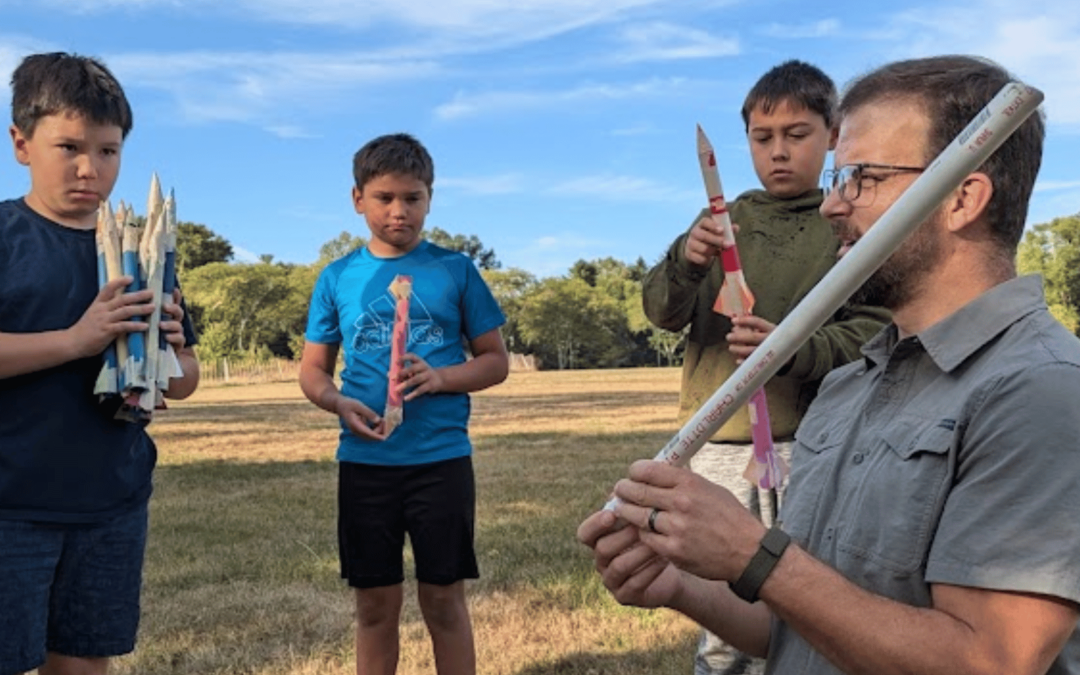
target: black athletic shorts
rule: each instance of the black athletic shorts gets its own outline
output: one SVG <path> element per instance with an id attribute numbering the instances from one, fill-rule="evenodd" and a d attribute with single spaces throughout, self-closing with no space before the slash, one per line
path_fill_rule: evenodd
<path id="1" fill-rule="evenodd" d="M 474 547 L 475 485 L 471 458 L 467 456 L 429 464 L 408 466 L 386 466 L 339 462 L 339 503 L 338 532 L 341 575 L 352 588 L 372 588 L 403 583 L 403 548 L 407 532 L 412 547 L 418 581 L 436 585 L 448 585 L 463 579 L 475 579 L 479 576 Z"/>

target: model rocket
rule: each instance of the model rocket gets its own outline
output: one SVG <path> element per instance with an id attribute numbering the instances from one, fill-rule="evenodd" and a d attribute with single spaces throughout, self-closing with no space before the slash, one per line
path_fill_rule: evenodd
<path id="1" fill-rule="evenodd" d="M 110 279 L 120 275 L 119 246 L 115 238 L 115 220 L 110 206 L 106 201 L 98 210 L 95 233 L 99 287 L 104 287 Z M 119 391 L 119 373 L 118 340 L 107 345 L 104 355 L 104 364 L 95 383 L 94 393 L 101 395 Z"/>
<path id="2" fill-rule="evenodd" d="M 722 228 L 724 246 L 720 253 L 724 276 L 721 288 L 713 308 L 715 312 L 734 318 L 751 314 L 754 303 L 754 297 L 745 280 L 730 218 L 726 206 L 713 148 L 699 124 L 697 130 L 697 146 L 700 166 L 708 198 L 711 213 Z M 749 400 L 749 407 L 754 453 L 743 475 L 760 488 L 767 489 L 779 488 L 787 474 L 787 466 L 775 451 L 772 436 L 765 391 L 763 387 L 756 390 Z"/>
<path id="3" fill-rule="evenodd" d="M 1043 99 L 1043 92 L 1019 82 L 1010 82 L 1001 89 L 912 184 L 879 218 L 854 248 L 840 259 L 831 269 L 681 428 L 654 456 L 653 460 L 676 466 L 683 466 L 750 397 L 792 357 L 803 343 L 839 309 L 848 298 L 939 206 L 962 182 L 970 172 L 977 170 L 1026 119 L 1036 112 Z M 621 501 L 613 496 L 603 508 L 613 510 Z"/>
<path id="4" fill-rule="evenodd" d="M 161 236 L 161 249 L 163 272 L 161 283 L 161 298 L 172 300 L 176 284 L 176 251 L 178 228 L 176 216 L 176 202 L 174 193 L 171 189 L 162 205 Z M 164 334 L 160 334 L 158 342 L 159 360 L 157 371 L 157 387 L 160 392 L 168 388 L 170 379 L 183 377 L 183 371 L 171 343 L 165 341 Z"/>
<path id="5" fill-rule="evenodd" d="M 392 330 L 390 364 L 388 382 L 388 393 L 385 411 L 383 416 L 386 424 L 386 434 L 389 435 L 403 420 L 403 393 L 399 388 L 401 372 L 403 368 L 402 358 L 406 354 L 409 329 L 409 307 L 412 288 L 412 277 L 405 275 L 397 275 L 388 290 L 395 299 L 395 315 Z"/>

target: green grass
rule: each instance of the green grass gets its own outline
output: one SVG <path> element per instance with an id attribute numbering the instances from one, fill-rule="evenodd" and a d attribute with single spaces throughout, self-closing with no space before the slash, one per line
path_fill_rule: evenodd
<path id="1" fill-rule="evenodd" d="M 151 533 L 145 574 L 140 642 L 135 654 L 116 660 L 114 674 L 344 674 L 353 672 L 353 598 L 338 574 L 335 532 L 336 508 L 335 419 L 305 402 L 294 383 L 240 387 L 208 387 L 161 415 L 152 426 L 161 456 L 151 508 Z M 573 539 L 579 522 L 603 504 L 611 487 L 634 459 L 651 456 L 673 435 L 679 373 L 669 369 L 638 370 L 513 373 L 505 384 L 475 396 L 472 429 L 477 487 L 477 546 L 482 578 L 467 585 L 481 674 L 650 675 L 683 674 L 690 669 L 696 630 L 689 621 L 671 612 L 620 608 L 601 586 L 587 551 Z M 409 580 L 403 620 L 400 674 L 434 673 L 431 652 Z"/>

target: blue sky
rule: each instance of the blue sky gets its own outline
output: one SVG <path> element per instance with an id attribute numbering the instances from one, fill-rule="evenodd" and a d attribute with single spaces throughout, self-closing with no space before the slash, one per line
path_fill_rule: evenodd
<path id="1" fill-rule="evenodd" d="M 112 197 L 144 205 L 152 171 L 177 192 L 179 219 L 206 224 L 233 244 L 240 262 L 265 253 L 287 262 L 312 263 L 321 245 L 345 230 L 366 236 L 366 228 L 349 204 L 352 153 L 375 135 L 406 130 L 426 143 L 436 162 L 435 194 L 427 226 L 479 237 L 506 267 L 520 267 L 541 277 L 564 275 L 575 260 L 607 257 L 654 262 L 705 202 L 695 151 L 695 124 L 701 123 L 716 147 L 726 194 L 756 187 L 738 110 L 746 91 L 765 70 L 789 57 L 807 60 L 825 69 L 839 83 L 891 59 L 943 53 L 971 53 L 993 58 L 1045 93 L 1049 128 L 1046 156 L 1029 217 L 1032 224 L 1080 211 L 1080 7 L 1075 0 L 942 0 L 894 3 L 782 0 L 107 0 L 0 0 L 0 104 L 8 111 L 10 73 L 23 55 L 38 51 L 69 51 L 101 57 L 122 81 L 135 109 L 135 128 L 126 145 L 122 175 Z M 0 196 L 24 194 L 29 184 L 24 169 L 10 160 L 0 163 Z"/>

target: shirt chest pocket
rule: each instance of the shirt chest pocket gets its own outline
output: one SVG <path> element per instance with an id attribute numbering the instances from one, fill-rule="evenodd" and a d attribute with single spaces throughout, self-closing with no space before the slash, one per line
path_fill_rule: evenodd
<path id="1" fill-rule="evenodd" d="M 947 422 L 921 420 L 917 422 L 898 420 L 881 433 L 876 443 L 865 449 L 853 448 L 849 458 L 851 483 L 854 487 L 853 505 L 838 529 L 838 549 L 856 560 L 875 565 L 902 576 L 914 574 L 924 566 L 944 505 L 953 472 L 953 445 L 955 432 Z"/>
<path id="2" fill-rule="evenodd" d="M 806 418 L 796 431 L 791 464 L 791 472 L 781 513 L 784 530 L 804 547 L 811 546 L 816 537 L 820 536 L 831 509 L 829 502 L 836 498 L 837 467 L 841 461 L 842 446 L 853 424 L 850 417 L 837 411 Z"/>

